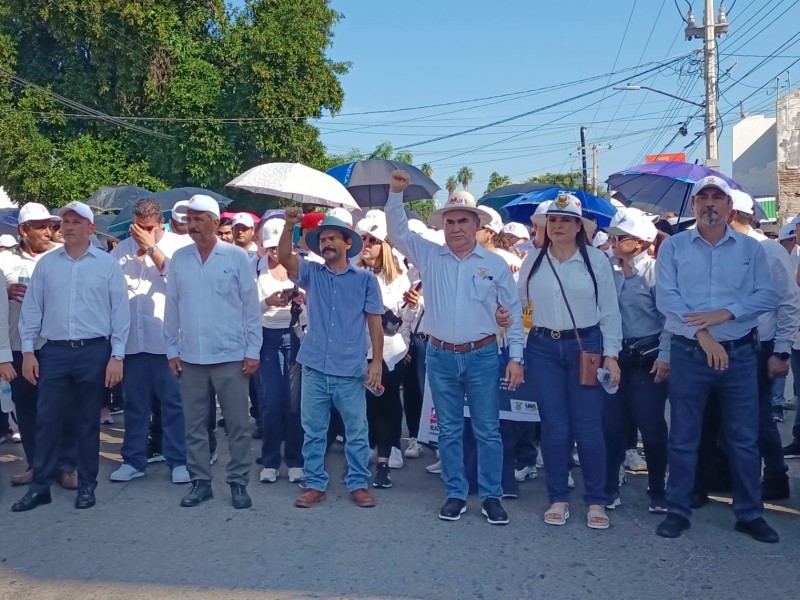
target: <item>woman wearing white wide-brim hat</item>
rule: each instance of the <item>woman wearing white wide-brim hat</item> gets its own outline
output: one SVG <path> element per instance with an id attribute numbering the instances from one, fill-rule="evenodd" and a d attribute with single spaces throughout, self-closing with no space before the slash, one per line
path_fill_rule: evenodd
<path id="1" fill-rule="evenodd" d="M 542 248 L 531 251 L 526 258 L 519 274 L 519 291 L 523 306 L 533 303 L 534 328 L 529 335 L 525 354 L 526 376 L 536 382 L 534 398 L 538 405 L 542 423 L 542 454 L 547 465 L 546 479 L 551 506 L 545 514 L 545 523 L 563 526 L 569 517 L 568 467 L 571 457 L 572 441 L 576 440 L 584 479 L 584 501 L 588 508 L 587 525 L 594 529 L 605 529 L 610 525 L 605 511 L 606 462 L 602 423 L 603 404 L 606 394 L 600 385 L 582 385 L 580 375 L 581 351 L 603 354 L 603 367 L 611 372 L 612 387 L 617 386 L 620 376 L 617 358 L 621 344 L 621 320 L 611 267 L 605 254 L 587 244 L 587 239 L 595 230 L 594 222 L 582 216 L 580 201 L 573 195 L 560 194 L 544 213 L 533 217 L 534 224 L 545 227 Z"/>

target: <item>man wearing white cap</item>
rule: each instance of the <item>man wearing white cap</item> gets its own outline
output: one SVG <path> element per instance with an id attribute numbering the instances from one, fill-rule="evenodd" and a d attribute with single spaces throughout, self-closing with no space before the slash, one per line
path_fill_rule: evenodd
<path id="1" fill-rule="evenodd" d="M 732 190 L 733 214 L 730 227 L 734 230 L 758 241 L 764 249 L 772 276 L 773 287 L 777 290 L 780 300 L 776 309 L 758 316 L 758 331 L 761 344 L 758 375 L 760 407 L 760 420 L 759 444 L 764 464 L 762 491 L 762 499 L 766 501 L 782 500 L 789 498 L 788 468 L 784 460 L 781 439 L 773 414 L 772 397 L 773 381 L 788 375 L 792 344 L 800 328 L 800 290 L 795 281 L 795 266 L 789 255 L 778 243 L 755 231 L 751 226 L 754 219 L 754 200 L 741 190 Z M 782 408 L 778 407 L 778 413 L 782 419 Z"/>
<path id="2" fill-rule="evenodd" d="M 177 202 L 173 207 L 170 218 L 170 231 L 175 234 L 180 235 L 188 235 L 188 228 L 186 222 L 186 213 L 180 214 L 177 211 L 179 207 L 188 204 L 188 200 L 182 200 Z"/>
<path id="3" fill-rule="evenodd" d="M 259 250 L 254 242 L 253 244 L 253 239 L 255 232 L 255 221 L 252 215 L 246 212 L 240 212 L 235 214 L 232 220 L 232 227 L 234 244 L 249 253 L 255 253 Z"/>
<path id="4" fill-rule="evenodd" d="M 118 263 L 109 255 L 91 244 L 90 237 L 95 229 L 93 213 L 89 207 L 79 202 L 73 202 L 58 211 L 65 242 L 64 246 L 45 255 L 35 269 L 22 305 L 19 327 L 23 357 L 22 374 L 33 385 L 39 383 L 33 480 L 26 495 L 11 508 L 16 512 L 26 511 L 50 502 L 50 487 L 55 477 L 60 456 L 60 441 L 65 416 L 70 413 L 77 415 L 78 443 L 78 493 L 75 506 L 82 510 L 94 506 L 99 466 L 99 414 L 106 393 L 104 387 L 112 388 L 122 380 L 124 355 L 130 324 L 125 281 Z M 37 340 L 41 337 L 48 340 L 36 356 L 35 352 Z"/>
<path id="5" fill-rule="evenodd" d="M 181 501 L 181 506 L 192 507 L 212 498 L 209 442 L 207 424 L 209 412 L 208 391 L 213 388 L 223 412 L 230 451 L 230 460 L 227 466 L 227 481 L 230 486 L 233 506 L 238 509 L 249 508 L 253 504 L 246 490 L 251 466 L 248 406 L 248 380 L 258 369 L 262 338 L 258 296 L 250 262 L 246 252 L 237 246 L 221 242 L 215 235 L 220 218 L 218 202 L 207 195 L 195 195 L 179 212 L 186 212 L 189 235 L 195 243 L 174 252 L 168 271 L 164 331 L 170 368 L 180 379 L 185 421 L 187 465 L 192 481 L 192 489 Z"/>
<path id="6" fill-rule="evenodd" d="M 523 261 L 517 256 L 499 247 L 496 242 L 496 238 L 502 233 L 503 227 L 502 219 L 496 211 L 488 206 L 483 205 L 476 208 L 489 215 L 491 219 L 489 223 L 479 229 L 476 235 L 477 242 L 485 249 L 498 255 L 503 258 L 514 273 L 518 272 Z"/>
<path id="7" fill-rule="evenodd" d="M 4 252 L 17 246 L 17 242 L 13 236 L 9 234 L 0 235 L 0 252 Z"/>
<path id="8" fill-rule="evenodd" d="M 43 205 L 36 203 L 27 203 L 20 210 L 18 217 L 20 242 L 19 246 L 0 255 L 0 269 L 4 273 L 9 301 L 9 325 L 11 348 L 16 372 L 21 374 L 22 364 L 21 343 L 18 326 L 21 307 L 30 278 L 39 260 L 47 253 L 59 247 L 52 240 L 52 225 L 61 221 L 59 217 L 51 215 Z M 35 451 L 36 425 L 37 387 L 21 376 L 12 380 L 11 384 L 16 416 L 21 439 L 27 462 L 27 470 L 11 477 L 11 485 L 29 485 L 33 479 L 33 463 Z M 75 437 L 73 424 L 69 421 L 63 430 L 61 456 L 57 481 L 68 489 L 77 489 Z M 35 344 L 37 353 L 46 340 L 39 338 Z"/>
<path id="9" fill-rule="evenodd" d="M 780 536 L 765 522 L 760 483 L 758 373 L 757 338 L 758 315 L 775 310 L 781 300 L 773 284 L 766 252 L 757 240 L 733 231 L 727 224 L 732 210 L 731 190 L 725 180 L 712 176 L 698 181 L 692 188 L 692 208 L 698 228 L 668 238 L 660 245 L 657 263 L 657 305 L 666 318 L 665 328 L 672 336 L 670 358 L 672 371 L 681 375 L 668 380 L 671 411 L 669 445 L 670 476 L 667 483 L 667 517 L 657 528 L 657 535 L 670 538 L 679 537 L 690 525 L 690 502 L 695 476 L 703 412 L 710 393 L 715 391 L 721 402 L 723 427 L 731 455 L 733 486 L 733 509 L 737 519 L 735 528 L 761 542 L 776 543 Z"/>
<path id="10" fill-rule="evenodd" d="M 443 208 L 433 212 L 428 219 L 432 226 L 444 228 L 446 245 L 441 247 L 409 231 L 402 201 L 403 191 L 410 183 L 408 172 L 397 170 L 391 174 L 389 198 L 385 207 L 390 239 L 420 270 L 425 287 L 426 303 L 425 325 L 430 336 L 426 358 L 427 372 L 439 424 L 439 447 L 447 499 L 439 514 L 442 520 L 457 521 L 465 511 L 468 488 L 463 459 L 464 398 L 466 394 L 478 448 L 478 482 L 483 514 L 491 524 L 504 525 L 510 521 L 501 504 L 502 443 L 499 428 L 499 391 L 497 383 L 501 376 L 497 341 L 499 333 L 496 317 L 498 306 L 505 306 L 511 314 L 512 324 L 506 331 L 510 348 L 510 359 L 505 375 L 510 389 L 516 389 L 523 380 L 523 340 L 522 311 L 511 272 L 505 261 L 476 242 L 476 233 L 490 223 L 490 215 L 476 208 L 474 198 L 467 192 L 455 192 Z"/>
<path id="11" fill-rule="evenodd" d="M 619 493 L 619 474 L 621 465 L 642 462 L 635 448 L 629 446 L 629 431 L 640 430 L 647 458 L 649 509 L 652 513 L 666 513 L 665 483 L 667 468 L 667 426 L 665 415 L 669 369 L 670 335 L 664 331 L 664 317 L 656 306 L 656 261 L 647 253 L 658 232 L 655 225 L 638 211 L 621 207 L 608 231 L 611 246 L 613 274 L 621 317 L 623 338 L 619 361 L 621 368 L 620 386 L 617 393 L 606 397 L 603 419 L 607 461 L 606 491 L 609 497 L 607 508 L 614 509 L 621 504 Z"/>
<path id="12" fill-rule="evenodd" d="M 171 473 L 173 483 L 189 483 L 189 475 L 186 466 L 184 422 L 179 383 L 169 370 L 164 335 L 164 316 L 168 265 L 176 250 L 192 243 L 188 237 L 165 231 L 161 206 L 153 199 L 142 199 L 133 206 L 130 236 L 115 247 L 110 254 L 119 262 L 126 280 L 131 318 L 131 327 L 126 348 L 124 389 L 125 395 L 125 430 L 121 453 L 124 463 L 110 475 L 112 481 L 123 482 L 144 476 L 147 465 L 148 431 L 153 403 L 157 401 L 160 408 L 162 452 Z"/>

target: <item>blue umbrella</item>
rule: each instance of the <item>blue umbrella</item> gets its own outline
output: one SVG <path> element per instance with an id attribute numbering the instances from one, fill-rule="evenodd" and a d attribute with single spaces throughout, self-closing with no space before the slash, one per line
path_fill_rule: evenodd
<path id="1" fill-rule="evenodd" d="M 325 172 L 344 185 L 361 208 L 367 209 L 384 207 L 388 198 L 390 173 L 397 168 L 407 171 L 410 177 L 410 184 L 403 193 L 403 202 L 425 199 L 432 199 L 436 193 L 440 190 L 439 186 L 419 169 L 411 165 L 389 160 L 372 159 L 351 162 L 336 166 Z"/>
<path id="2" fill-rule="evenodd" d="M 512 201 L 527 193 L 547 189 L 559 187 L 554 184 L 524 183 L 519 184 L 510 184 L 496 189 L 477 200 L 477 205 L 486 205 L 498 211 Z"/>
<path id="3" fill-rule="evenodd" d="M 595 219 L 600 227 L 609 227 L 612 216 L 618 211 L 610 201 L 583 191 L 558 188 L 550 188 L 541 190 L 530 192 L 519 197 L 506 204 L 503 208 L 507 211 L 513 221 L 528 222 L 539 204 L 546 201 L 555 200 L 559 194 L 570 194 L 575 196 L 580 200 L 584 217 Z"/>

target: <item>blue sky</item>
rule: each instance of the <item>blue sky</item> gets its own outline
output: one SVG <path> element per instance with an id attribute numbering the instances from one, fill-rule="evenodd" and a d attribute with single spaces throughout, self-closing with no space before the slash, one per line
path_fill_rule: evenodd
<path id="1" fill-rule="evenodd" d="M 580 169 L 579 128 L 587 126 L 587 145 L 598 144 L 600 180 L 613 172 L 643 161 L 645 153 L 680 152 L 704 128 L 697 107 L 646 91 L 598 92 L 574 101 L 567 100 L 622 79 L 703 102 L 699 64 L 686 59 L 651 74 L 639 75 L 654 64 L 611 76 L 598 76 L 687 53 L 702 46 L 700 40 L 685 41 L 682 21 L 691 0 L 507 0 L 494 3 L 446 0 L 408 0 L 392 3 L 373 0 L 332 0 L 332 7 L 343 14 L 330 54 L 332 59 L 352 62 L 352 68 L 342 81 L 346 96 L 341 115 L 318 121 L 326 145 L 335 153 L 354 148 L 370 150 L 384 140 L 398 147 L 409 145 L 416 164 L 430 162 L 439 185 L 462 166 L 470 166 L 476 174 L 470 189 L 480 196 L 493 170 L 519 181 L 531 175 Z M 729 14 L 730 31 L 720 44 L 720 72 L 730 71 L 720 79 L 720 109 L 724 123 L 719 146 L 723 171 L 730 172 L 732 126 L 739 118 L 738 102 L 743 99 L 745 113 L 774 114 L 776 76 L 787 86 L 787 69 L 800 55 L 800 5 L 796 0 L 736 0 Z M 461 132 L 561 102 L 558 106 L 471 133 Z M 467 101 L 460 104 L 372 115 L 358 113 Z M 704 159 L 706 142 L 702 139 L 686 150 L 690 160 Z M 692 115 L 687 136 L 674 138 L 680 124 Z M 800 77 L 800 61 L 788 73 L 792 86 Z M 698 21 L 702 20 L 702 1 L 693 0 Z M 506 94 L 504 98 L 476 100 Z M 446 140 L 429 140 L 455 134 Z M 570 83 L 555 89 L 540 89 Z"/>

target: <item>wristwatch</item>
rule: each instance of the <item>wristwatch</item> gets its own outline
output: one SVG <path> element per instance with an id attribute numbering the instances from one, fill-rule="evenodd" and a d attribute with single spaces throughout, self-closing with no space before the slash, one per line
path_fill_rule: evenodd
<path id="1" fill-rule="evenodd" d="M 120 362 L 123 362 L 124 360 L 124 356 L 118 355 L 113 355 L 112 358 Z"/>
<path id="2" fill-rule="evenodd" d="M 520 365 L 524 365 L 524 358 L 510 358 L 510 361 L 513 361 L 519 363 Z"/>
<path id="3" fill-rule="evenodd" d="M 151 246 L 146 249 L 146 255 L 150 257 L 152 257 L 153 256 L 156 249 L 156 248 L 157 247 Z"/>
<path id="4" fill-rule="evenodd" d="M 781 360 L 789 360 L 791 355 L 787 352 L 780 352 L 776 353 L 774 353 L 771 355 L 778 358 Z"/>

